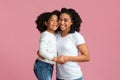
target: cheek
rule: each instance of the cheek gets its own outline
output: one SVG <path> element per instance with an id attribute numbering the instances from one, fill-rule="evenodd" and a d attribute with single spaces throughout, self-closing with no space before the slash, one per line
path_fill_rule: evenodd
<path id="1" fill-rule="evenodd" d="M 68 27 L 71 27 L 71 25 L 72 24 L 68 23 L 67 22 L 66 27 L 70 28 Z"/>
<path id="2" fill-rule="evenodd" d="M 72 24 L 72 22 L 70 22 L 69 25 L 70 27 Z"/>
<path id="3" fill-rule="evenodd" d="M 49 24 L 53 24 L 53 22 L 49 22 Z"/>

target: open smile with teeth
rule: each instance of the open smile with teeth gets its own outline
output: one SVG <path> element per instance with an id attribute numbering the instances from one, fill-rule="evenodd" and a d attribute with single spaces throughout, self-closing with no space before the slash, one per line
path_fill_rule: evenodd
<path id="1" fill-rule="evenodd" d="M 64 25 L 60 25 L 60 28 L 64 28 L 65 26 Z"/>

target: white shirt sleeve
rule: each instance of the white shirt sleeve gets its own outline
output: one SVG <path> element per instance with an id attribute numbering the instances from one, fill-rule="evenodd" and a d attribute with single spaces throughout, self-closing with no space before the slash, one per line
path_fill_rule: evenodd
<path id="1" fill-rule="evenodd" d="M 50 43 L 48 43 L 49 39 L 49 35 L 48 34 L 43 32 L 41 35 L 39 47 L 39 51 L 40 53 L 39 54 L 45 58 L 49 60 L 50 60 L 54 57 L 49 53 L 48 54 L 48 49 L 47 51 L 48 47 L 47 45 Z"/>
<path id="2" fill-rule="evenodd" d="M 76 32 L 73 34 L 74 38 L 73 36 L 74 40 L 76 46 L 80 44 L 84 44 L 85 42 L 84 38 L 80 33 Z"/>

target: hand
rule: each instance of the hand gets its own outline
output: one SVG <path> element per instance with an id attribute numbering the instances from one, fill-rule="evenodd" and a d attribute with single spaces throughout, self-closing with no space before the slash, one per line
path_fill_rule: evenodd
<path id="1" fill-rule="evenodd" d="M 38 57 L 44 60 L 46 58 L 42 57 L 39 53 L 39 49 L 37 52 Z"/>
<path id="2" fill-rule="evenodd" d="M 57 63 L 61 64 L 65 64 L 68 60 L 68 57 L 66 56 L 61 55 L 58 59 Z"/>

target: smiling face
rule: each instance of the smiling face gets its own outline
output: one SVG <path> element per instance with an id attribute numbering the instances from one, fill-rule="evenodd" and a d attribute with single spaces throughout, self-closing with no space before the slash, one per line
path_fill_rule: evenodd
<path id="1" fill-rule="evenodd" d="M 55 32 L 53 31 L 57 30 L 58 26 L 58 17 L 56 15 L 52 15 L 47 22 L 45 22 L 46 27 L 47 25 L 47 30 L 51 32 Z"/>
<path id="2" fill-rule="evenodd" d="M 69 14 L 65 13 L 62 13 L 60 16 L 59 21 L 59 25 L 61 30 L 64 31 L 69 31 L 72 24 L 72 20 Z"/>

